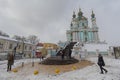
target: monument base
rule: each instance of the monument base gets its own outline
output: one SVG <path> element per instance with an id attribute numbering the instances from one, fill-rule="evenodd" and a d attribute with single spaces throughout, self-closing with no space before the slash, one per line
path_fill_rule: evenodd
<path id="1" fill-rule="evenodd" d="M 40 64 L 51 65 L 64 65 L 73 64 L 78 62 L 80 61 L 74 58 L 69 59 L 67 58 L 62 59 L 60 56 L 55 56 L 57 57 L 50 57 L 46 59 L 41 62 L 40 63 Z"/>

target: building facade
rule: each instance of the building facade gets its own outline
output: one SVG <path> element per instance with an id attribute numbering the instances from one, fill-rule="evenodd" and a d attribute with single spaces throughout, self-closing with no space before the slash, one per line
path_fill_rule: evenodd
<path id="1" fill-rule="evenodd" d="M 31 57 L 29 55 L 31 55 L 32 50 L 37 46 L 33 44 L 28 42 L 23 42 L 23 41 L 16 40 L 8 37 L 0 36 L 0 59 L 1 59 L 1 55 L 2 55 L 4 56 L 7 55 L 7 53 L 13 53 L 14 49 L 16 47 L 16 54 L 24 54 L 24 57 Z M 16 46 L 17 46 L 17 47 Z"/>
<path id="2" fill-rule="evenodd" d="M 79 11 L 77 15 L 77 17 L 74 11 L 73 14 L 71 23 L 70 28 L 70 30 L 67 30 L 66 33 L 67 37 L 67 41 L 74 42 L 89 43 L 98 43 L 100 41 L 99 38 L 98 32 L 98 28 L 96 24 L 96 18 L 94 13 L 92 10 L 91 19 L 92 25 L 90 28 L 88 24 L 88 20 L 84 15 L 83 17 L 83 13 L 80 8 Z"/>

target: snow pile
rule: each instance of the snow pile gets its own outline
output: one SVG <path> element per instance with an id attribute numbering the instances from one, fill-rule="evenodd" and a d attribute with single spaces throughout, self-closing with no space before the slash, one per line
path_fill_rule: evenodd
<path id="1" fill-rule="evenodd" d="M 86 51 L 97 51 L 95 50 L 103 51 L 107 51 L 109 49 L 109 45 L 107 44 L 86 44 L 85 43 L 84 48 L 88 50 Z"/>

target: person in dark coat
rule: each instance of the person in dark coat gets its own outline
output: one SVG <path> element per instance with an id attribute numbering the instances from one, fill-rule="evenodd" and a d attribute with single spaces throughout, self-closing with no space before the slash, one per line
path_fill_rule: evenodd
<path id="1" fill-rule="evenodd" d="M 104 72 L 105 70 L 105 73 L 109 72 L 104 68 L 102 67 L 105 66 L 105 63 L 102 55 L 100 53 L 98 56 L 98 64 L 100 68 L 101 72 L 101 74 L 104 74 L 103 70 Z"/>
<path id="2" fill-rule="evenodd" d="M 64 51 L 60 50 L 60 52 L 62 60 L 64 60 Z"/>
<path id="3" fill-rule="evenodd" d="M 72 50 L 69 48 L 69 58 L 71 59 Z"/>
<path id="4" fill-rule="evenodd" d="M 12 53 L 8 54 L 8 58 L 7 56 L 8 62 L 7 67 L 7 71 L 11 71 L 12 66 L 14 61 L 14 55 Z"/>

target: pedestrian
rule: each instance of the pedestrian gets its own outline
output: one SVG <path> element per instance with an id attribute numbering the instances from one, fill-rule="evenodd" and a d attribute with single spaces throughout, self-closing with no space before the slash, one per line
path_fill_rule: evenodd
<path id="1" fill-rule="evenodd" d="M 69 59 L 71 59 L 72 50 L 69 48 Z"/>
<path id="2" fill-rule="evenodd" d="M 101 74 L 104 74 L 103 70 L 104 72 L 105 70 L 105 73 L 109 72 L 104 68 L 102 67 L 105 66 L 105 63 L 102 55 L 100 54 L 98 54 L 98 63 L 97 64 L 99 65 L 101 72 Z"/>
<path id="3" fill-rule="evenodd" d="M 44 58 L 44 56 L 42 56 L 42 61 Z"/>
<path id="4" fill-rule="evenodd" d="M 62 60 L 64 60 L 64 53 L 61 49 L 60 52 Z"/>
<path id="5" fill-rule="evenodd" d="M 7 66 L 7 73 L 9 70 L 10 72 L 14 61 L 14 55 L 12 53 L 8 53 L 8 58 L 7 56 L 8 61 Z"/>

